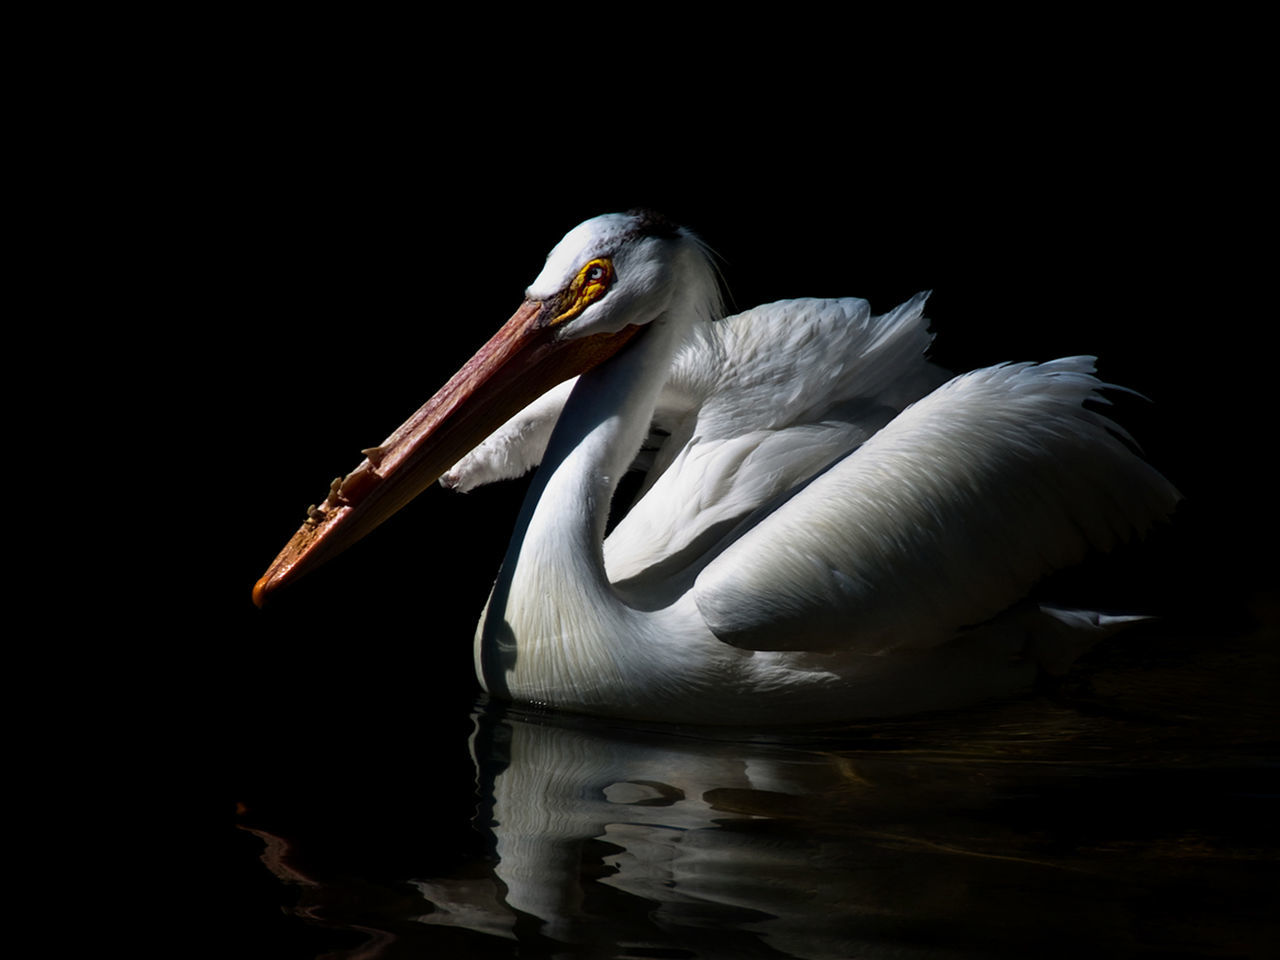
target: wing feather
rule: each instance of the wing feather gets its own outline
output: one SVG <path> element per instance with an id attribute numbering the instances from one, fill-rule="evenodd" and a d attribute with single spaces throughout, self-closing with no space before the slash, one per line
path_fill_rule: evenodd
<path id="1" fill-rule="evenodd" d="M 1042 364 L 1006 364 L 956 377 L 911 406 L 856 451 L 819 475 L 774 510 L 759 510 L 697 578 L 694 589 L 696 605 L 717 638 L 750 649 L 845 649 L 871 653 L 937 644 L 951 637 L 958 626 L 980 622 L 1013 604 L 1044 574 L 1079 561 L 1090 547 L 1107 550 L 1170 513 L 1179 496 L 1173 486 L 1127 447 L 1116 424 L 1082 404 L 1105 386 L 1092 375 L 1093 357 L 1073 357 Z"/>
<path id="2" fill-rule="evenodd" d="M 922 293 L 883 316 L 873 317 L 865 300 L 782 300 L 697 328 L 676 359 L 655 418 L 671 435 L 656 455 L 639 499 L 605 542 L 605 560 L 612 581 L 633 581 L 641 576 L 650 585 L 706 558 L 706 551 L 740 520 L 857 447 L 907 405 L 946 378 L 922 357 L 932 339 L 922 312 L 928 293 Z"/>

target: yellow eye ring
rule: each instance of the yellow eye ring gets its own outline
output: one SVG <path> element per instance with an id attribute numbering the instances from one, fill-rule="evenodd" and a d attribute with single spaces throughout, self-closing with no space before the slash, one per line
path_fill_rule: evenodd
<path id="1" fill-rule="evenodd" d="M 598 258 L 590 261 L 584 265 L 564 292 L 562 301 L 567 306 L 550 322 L 554 325 L 573 319 L 607 292 L 614 280 L 614 269 L 611 261 L 607 258 Z"/>

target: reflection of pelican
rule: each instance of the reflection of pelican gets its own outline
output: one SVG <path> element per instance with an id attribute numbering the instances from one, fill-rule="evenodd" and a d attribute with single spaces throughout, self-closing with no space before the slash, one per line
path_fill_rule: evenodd
<path id="1" fill-rule="evenodd" d="M 487 690 L 500 696 L 589 712 L 705 722 L 784 722 L 933 707 L 1010 689 L 1030 679 L 1038 660 L 1060 661 L 1072 646 L 1063 629 L 1035 630 L 1041 612 L 1003 617 L 989 630 L 959 631 L 1005 612 L 1044 573 L 1079 560 L 1090 547 L 1106 549 L 1168 513 L 1177 496 L 1168 483 L 1116 438 L 1112 422 L 1081 405 L 1101 388 L 1086 358 L 988 368 L 955 378 L 917 400 L 932 385 L 919 298 L 873 322 L 860 301 L 793 301 L 717 323 L 719 289 L 705 251 L 689 233 L 652 214 L 599 216 L 575 228 L 556 246 L 514 317 L 441 391 L 330 492 L 254 589 L 257 600 L 370 531 L 533 400 L 563 380 L 582 374 L 558 418 L 477 634 L 477 669 Z M 655 418 L 671 435 L 656 455 L 643 497 L 601 547 L 616 483 L 644 444 Z M 552 395 L 528 422 L 549 423 L 561 398 Z M 518 454 L 536 461 L 540 440 Z M 454 480 L 478 466 L 464 459 Z"/>
<path id="2" fill-rule="evenodd" d="M 1225 930 L 1240 944 L 1270 943 L 1274 927 L 1268 898 L 1256 896 L 1256 874 L 1231 846 L 1257 844 L 1257 833 L 1239 823 L 1224 832 L 1223 810 L 1241 811 L 1238 796 L 1211 801 L 1223 767 L 1186 762 L 1200 748 L 1222 753 L 1223 705 L 1194 693 L 1178 702 L 1191 713 L 1175 721 L 1165 713 L 1099 718 L 1094 707 L 1026 700 L 965 712 L 963 725 L 950 714 L 738 740 L 736 735 L 484 707 L 475 715 L 476 827 L 492 840 L 485 862 L 417 881 L 433 908 L 424 921 L 518 941 L 521 955 L 861 958 L 930 958 L 1213 953 Z M 1139 706 L 1167 703 L 1169 673 L 1150 681 L 1146 672 L 1130 692 Z M 359 888 L 363 924 L 373 915 L 365 882 Z M 387 901 L 411 909 L 397 884 Z M 1265 704 L 1264 684 L 1253 683 L 1255 707 Z M 1261 827 L 1261 808 L 1239 814 Z M 1219 897 L 1202 896 L 1209 882 L 1220 884 Z M 584 945 L 576 951 L 555 948 L 555 941 Z M 1152 824 L 1151 803 L 1168 808 Z M 342 900 L 329 890 L 323 904 Z"/>

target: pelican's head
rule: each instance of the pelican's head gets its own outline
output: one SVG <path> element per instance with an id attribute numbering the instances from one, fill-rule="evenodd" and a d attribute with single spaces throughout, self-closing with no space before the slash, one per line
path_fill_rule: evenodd
<path id="1" fill-rule="evenodd" d="M 556 245 L 514 316 L 431 399 L 379 446 L 362 451 L 367 458 L 341 481 L 337 481 L 254 587 L 253 598 L 260 606 L 269 594 L 354 543 L 410 501 L 502 423 L 552 387 L 595 366 L 617 352 L 644 326 L 668 315 L 718 311 L 718 285 L 703 246 L 691 233 L 654 213 L 639 211 L 595 217 L 574 228 Z"/>
<path id="2" fill-rule="evenodd" d="M 674 305 L 688 303 L 696 313 L 718 311 L 718 287 L 704 247 L 692 233 L 654 212 L 637 211 L 596 217 L 575 227 L 552 249 L 541 272 L 526 290 L 526 301 L 551 305 L 553 325 L 563 325 L 559 335 L 566 339 L 617 332 L 629 326 L 639 328 L 671 310 Z"/>

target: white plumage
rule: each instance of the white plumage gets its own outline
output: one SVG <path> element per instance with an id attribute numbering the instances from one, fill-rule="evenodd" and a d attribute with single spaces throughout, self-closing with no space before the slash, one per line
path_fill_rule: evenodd
<path id="1" fill-rule="evenodd" d="M 880 318 L 861 300 L 797 300 L 771 304 L 720 321 L 718 283 L 704 250 L 690 234 L 649 213 L 600 217 L 576 227 L 552 252 L 517 316 L 422 412 L 377 449 L 322 508 L 321 528 L 363 508 L 355 494 L 369 485 L 401 483 L 382 463 L 431 461 L 409 469 L 415 489 L 437 478 L 461 490 L 519 474 L 541 461 L 476 637 L 477 674 L 492 694 L 566 709 L 643 718 L 716 723 L 773 723 L 831 719 L 944 706 L 1015 689 L 1031 680 L 1039 664 L 1061 668 L 1097 634 L 1098 619 L 1014 607 L 1039 577 L 1139 533 L 1172 509 L 1177 492 L 1125 444 L 1121 430 L 1083 402 L 1101 399 L 1090 357 L 992 367 L 950 379 L 922 358 L 930 342 L 921 294 Z M 504 417 L 537 396 L 495 431 L 494 411 L 448 472 L 452 439 L 435 459 L 424 453 L 476 395 L 512 394 L 490 405 Z M 571 346 L 589 354 L 577 383 L 512 372 L 518 391 L 487 385 L 497 360 L 520 371 L 547 368 L 542 354 Z M 614 489 L 655 428 L 662 444 L 645 455 L 649 472 L 639 498 L 605 541 L 604 529 Z M 263 593 L 287 577 L 312 545 L 285 551 L 261 584 Z M 510 360 L 510 351 L 536 341 L 534 360 Z M 336 535 L 339 547 L 365 531 Z"/>

